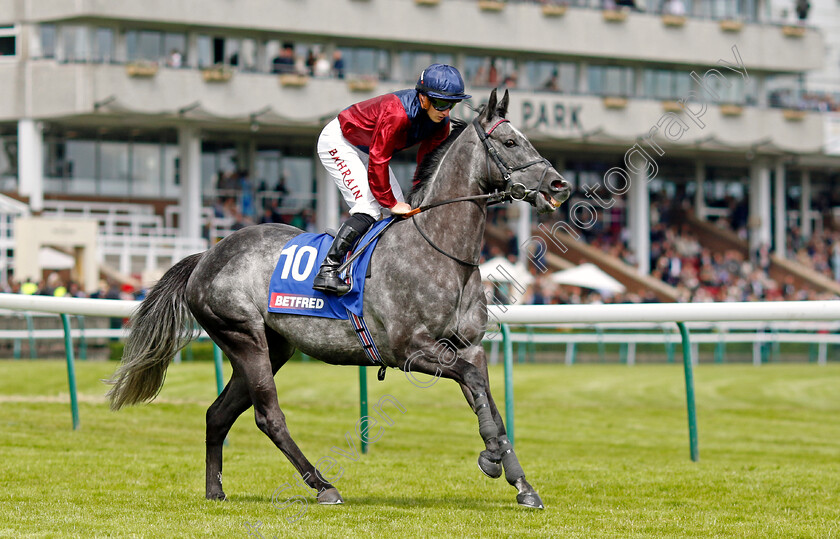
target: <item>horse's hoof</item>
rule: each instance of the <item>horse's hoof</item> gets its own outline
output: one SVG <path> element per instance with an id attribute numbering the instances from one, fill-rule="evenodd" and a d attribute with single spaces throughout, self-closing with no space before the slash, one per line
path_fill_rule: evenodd
<path id="1" fill-rule="evenodd" d="M 207 493 L 206 495 L 206 499 L 216 501 L 226 501 L 226 496 L 224 492 L 218 492 L 214 493 Z"/>
<path id="2" fill-rule="evenodd" d="M 494 462 L 485 456 L 486 450 L 480 454 L 478 461 L 478 466 L 483 473 L 490 478 L 497 479 L 502 475 L 503 469 L 500 462 Z"/>
<path id="3" fill-rule="evenodd" d="M 343 499 L 336 488 L 330 488 L 319 493 L 317 497 L 318 504 L 331 505 L 335 505 L 345 503 Z"/>
<path id="4" fill-rule="evenodd" d="M 517 494 L 517 501 L 520 506 L 538 509 L 544 509 L 543 503 L 539 495 L 535 492 L 526 492 Z"/>

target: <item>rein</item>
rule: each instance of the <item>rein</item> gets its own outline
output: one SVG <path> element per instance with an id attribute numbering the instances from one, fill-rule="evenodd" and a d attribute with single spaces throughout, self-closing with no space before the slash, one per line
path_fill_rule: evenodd
<path id="1" fill-rule="evenodd" d="M 338 269 L 339 274 L 344 271 L 350 266 L 350 264 L 358 258 L 367 247 L 395 223 L 401 220 L 405 220 L 411 218 L 420 213 L 436 207 L 458 202 L 476 202 L 480 200 L 486 200 L 488 205 L 499 203 L 511 200 L 509 192 L 495 192 L 494 193 L 470 196 L 458 197 L 421 206 L 397 217 L 383 227 L 362 246 L 355 251 Z M 412 220 L 423 238 L 435 249 L 451 259 L 464 265 L 474 267 L 478 267 L 479 264 L 461 260 L 447 253 L 438 247 L 419 227 L 416 220 Z"/>
<path id="2" fill-rule="evenodd" d="M 339 273 L 345 271 L 361 254 L 369 245 L 399 220 L 409 219 L 432 208 L 458 202 L 486 200 L 488 205 L 514 200 L 521 200 L 525 201 L 530 197 L 536 197 L 552 164 L 546 159 L 541 157 L 517 166 L 511 166 L 506 163 L 497 150 L 490 142 L 489 137 L 498 126 L 510 121 L 506 119 L 500 119 L 486 133 L 481 127 L 477 117 L 472 123 L 485 149 L 487 156 L 488 178 L 490 174 L 490 159 L 494 162 L 501 172 L 505 185 L 505 190 L 487 194 L 458 197 L 428 204 L 413 209 L 390 222 L 381 229 L 362 246 L 355 251 L 338 269 Z M 512 182 L 511 178 L 513 173 L 541 163 L 546 165 L 536 190 L 528 189 L 524 184 Z M 480 265 L 476 262 L 464 261 L 444 251 L 433 242 L 420 228 L 416 220 L 412 221 L 422 237 L 437 251 L 462 265 L 475 268 Z"/>

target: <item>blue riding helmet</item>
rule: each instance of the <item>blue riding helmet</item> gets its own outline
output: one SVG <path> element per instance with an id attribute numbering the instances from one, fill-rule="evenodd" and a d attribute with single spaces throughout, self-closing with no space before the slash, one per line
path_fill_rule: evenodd
<path id="1" fill-rule="evenodd" d="M 464 93 L 464 82 L 458 70 L 454 67 L 442 64 L 433 64 L 422 71 L 415 87 L 416 90 L 429 96 L 435 98 L 450 101 L 457 101 L 471 98 L 471 96 Z"/>

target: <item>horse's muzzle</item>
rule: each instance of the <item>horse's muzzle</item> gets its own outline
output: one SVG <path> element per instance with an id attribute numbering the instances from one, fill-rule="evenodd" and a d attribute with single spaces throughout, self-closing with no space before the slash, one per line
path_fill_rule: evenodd
<path id="1" fill-rule="evenodd" d="M 540 213 L 545 213 L 552 212 L 568 199 L 571 193 L 571 186 L 560 174 L 555 172 L 556 177 L 547 179 L 544 183 L 540 191 L 535 205 Z"/>

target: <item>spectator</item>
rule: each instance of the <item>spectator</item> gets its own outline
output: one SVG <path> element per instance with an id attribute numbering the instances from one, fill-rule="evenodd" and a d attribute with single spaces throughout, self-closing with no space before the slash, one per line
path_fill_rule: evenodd
<path id="1" fill-rule="evenodd" d="M 806 20 L 811 6 L 808 0 L 795 0 L 795 8 L 798 19 L 802 22 Z"/>
<path id="2" fill-rule="evenodd" d="M 684 16 L 686 12 L 685 4 L 684 4 L 683 0 L 669 0 L 664 4 L 663 8 L 663 12 L 667 14 L 678 16 Z"/>
<path id="3" fill-rule="evenodd" d="M 167 59 L 167 63 L 168 67 L 175 68 L 181 68 L 183 63 L 183 58 L 181 53 L 176 49 L 172 49 L 169 54 Z"/>
<path id="4" fill-rule="evenodd" d="M 561 91 L 559 80 L 559 72 L 555 69 L 552 73 L 550 77 L 542 84 L 542 89 L 550 91 Z"/>
<path id="5" fill-rule="evenodd" d="M 295 73 L 295 62 L 294 47 L 292 43 L 284 43 L 280 54 L 272 60 L 272 73 L 280 74 Z"/>
<path id="6" fill-rule="evenodd" d="M 324 53 L 319 53 L 316 58 L 313 68 L 313 76 L 323 78 L 330 76 L 330 65 Z"/>
<path id="7" fill-rule="evenodd" d="M 341 79 L 345 79 L 345 62 L 341 50 L 335 50 L 333 54 L 333 64 L 332 68 L 334 77 Z"/>
<path id="8" fill-rule="evenodd" d="M 311 48 L 307 50 L 307 55 L 305 61 L 305 65 L 306 73 L 310 76 L 314 76 L 314 70 L 315 64 L 317 60 L 317 55 L 314 49 Z"/>

